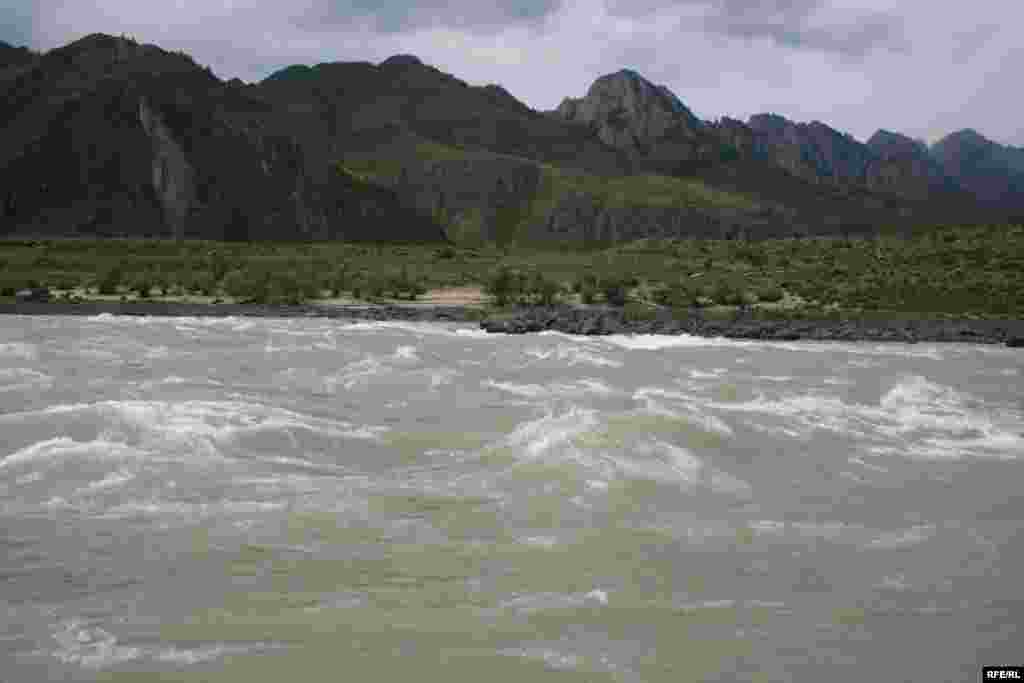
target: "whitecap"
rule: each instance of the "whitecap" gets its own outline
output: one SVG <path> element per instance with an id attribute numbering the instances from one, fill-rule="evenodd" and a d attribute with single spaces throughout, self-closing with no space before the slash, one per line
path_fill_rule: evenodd
<path id="1" fill-rule="evenodd" d="M 598 337 L 602 342 L 628 350 L 647 350 L 651 351 L 678 348 L 686 348 L 729 345 L 738 343 L 722 338 L 710 338 L 687 334 L 675 335 L 662 335 L 648 334 L 628 335 L 615 334 Z"/>
<path id="2" fill-rule="evenodd" d="M 243 654 L 252 650 L 251 647 L 217 645 L 191 649 L 166 648 L 156 651 L 151 657 L 157 661 L 176 664 L 194 665 L 218 659 L 229 654 Z"/>
<path id="3" fill-rule="evenodd" d="M 50 375 L 27 368 L 0 368 L 0 392 L 13 391 L 38 390 L 51 388 L 55 379 Z"/>
<path id="4" fill-rule="evenodd" d="M 510 382 L 499 382 L 491 380 L 487 380 L 483 385 L 509 393 L 516 395 L 532 398 L 543 396 L 548 394 L 548 390 L 544 387 L 536 384 L 518 384 Z"/>
<path id="5" fill-rule="evenodd" d="M 0 343 L 0 358 L 16 358 L 26 360 L 34 360 L 38 359 L 38 351 L 36 345 L 14 342 Z"/>
<path id="6" fill-rule="evenodd" d="M 415 361 L 419 360 L 416 347 L 404 345 L 397 347 L 394 353 L 394 358 L 402 360 L 411 360 Z"/>
<path id="7" fill-rule="evenodd" d="M 606 453 L 603 458 L 614 463 L 622 475 L 693 488 L 699 486 L 718 494 L 724 494 L 745 498 L 751 496 L 752 488 L 750 484 L 722 470 L 709 466 L 688 449 L 658 440 L 651 440 L 632 445 L 627 453 Z"/>
<path id="8" fill-rule="evenodd" d="M 690 369 L 688 373 L 692 379 L 715 379 L 719 378 L 728 371 L 727 368 L 715 368 L 709 371 L 704 371 L 697 369 Z"/>
<path id="9" fill-rule="evenodd" d="M 148 446 L 157 446 L 170 443 L 198 445 L 228 441 L 240 434 L 255 433 L 262 431 L 296 429 L 312 432 L 326 437 L 376 439 L 389 428 L 383 426 L 357 425 L 343 421 L 308 416 L 281 408 L 242 401 L 185 401 L 179 402 L 131 400 L 127 401 L 106 401 L 89 404 L 73 404 L 50 406 L 42 412 L 48 414 L 83 412 L 98 413 L 108 424 L 103 434 L 108 440 L 117 435 L 121 446 L 134 442 Z"/>
<path id="10" fill-rule="evenodd" d="M 61 623 L 59 629 L 52 635 L 60 647 L 52 652 L 54 657 L 65 663 L 73 663 L 89 669 L 98 669 L 139 658 L 143 651 L 139 648 L 119 645 L 117 637 L 100 627 L 91 627 L 82 619 L 72 619 Z"/>
<path id="11" fill-rule="evenodd" d="M 101 439 L 82 442 L 63 436 L 37 442 L 16 451 L 0 460 L 0 469 L 41 461 L 60 460 L 81 456 L 100 457 L 106 459 L 120 459 L 140 456 L 145 453 L 122 443 Z"/>
<path id="12" fill-rule="evenodd" d="M 560 445 L 569 443 L 575 437 L 597 427 L 596 411 L 575 406 L 559 415 L 550 412 L 540 418 L 522 423 L 506 438 L 510 445 L 520 446 L 526 454 L 532 458 L 536 458 Z"/>
<path id="13" fill-rule="evenodd" d="M 384 320 L 380 321 L 360 321 L 347 324 L 338 328 L 339 332 L 345 333 L 350 332 L 376 332 L 390 330 L 413 333 L 417 335 L 430 334 L 437 334 L 445 336 L 452 336 L 482 338 L 494 336 L 483 330 L 463 327 L 453 327 L 451 323 L 423 322 L 411 322 L 392 320 Z"/>
<path id="14" fill-rule="evenodd" d="M 550 549 L 558 545 L 558 538 L 551 536 L 537 536 L 533 537 L 526 537 L 519 539 L 519 542 L 526 545 L 540 547 Z"/>
<path id="15" fill-rule="evenodd" d="M 935 525 L 917 525 L 906 529 L 882 533 L 867 543 L 864 547 L 878 549 L 894 549 L 910 547 L 921 543 L 934 535 L 935 531 Z"/>
<path id="16" fill-rule="evenodd" d="M 897 591 L 906 591 L 910 586 L 906 583 L 904 574 L 900 574 L 894 577 L 887 576 L 883 577 L 882 581 L 873 586 L 874 590 Z"/>
<path id="17" fill-rule="evenodd" d="M 549 385 L 527 384 L 519 384 L 511 382 L 500 382 L 488 379 L 483 385 L 516 395 L 531 398 L 538 398 L 546 396 L 560 396 L 565 397 L 582 396 L 590 394 L 607 395 L 614 394 L 614 390 L 600 380 L 587 378 L 571 383 L 554 383 Z"/>
<path id="18" fill-rule="evenodd" d="M 89 483 L 85 489 L 78 491 L 78 493 L 93 492 L 122 486 L 135 479 L 135 474 L 125 469 L 121 469 L 114 472 L 109 473 L 101 479 Z"/>
<path id="19" fill-rule="evenodd" d="M 637 401 L 644 401 L 646 411 L 651 414 L 674 418 L 681 419 L 705 431 L 728 437 L 734 436 L 734 431 L 724 420 L 712 414 L 705 412 L 701 407 L 707 403 L 699 400 L 697 396 L 672 391 L 657 387 L 643 387 L 634 391 L 632 398 Z M 682 403 L 683 412 L 676 411 L 653 399 L 654 396 L 677 400 Z"/>

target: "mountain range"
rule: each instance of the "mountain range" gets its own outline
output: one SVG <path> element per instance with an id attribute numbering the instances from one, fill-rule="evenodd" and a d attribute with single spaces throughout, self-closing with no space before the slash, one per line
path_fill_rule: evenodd
<path id="1" fill-rule="evenodd" d="M 701 121 L 675 93 L 628 69 L 599 77 L 581 98 L 568 97 L 553 111 L 534 111 L 498 85 L 472 86 L 409 55 L 397 55 L 380 63 L 344 62 L 288 66 L 253 84 L 220 80 L 186 54 L 103 34 L 93 34 L 42 54 L 0 43 L 0 234 L 175 236 L 236 240 L 379 240 L 603 243 L 648 237 L 761 237 L 860 234 L 939 223 L 1019 220 L 1024 214 L 1024 149 L 1001 145 L 968 128 L 931 145 L 882 129 L 864 143 L 821 122 L 797 123 L 770 112 L 742 120 Z"/>

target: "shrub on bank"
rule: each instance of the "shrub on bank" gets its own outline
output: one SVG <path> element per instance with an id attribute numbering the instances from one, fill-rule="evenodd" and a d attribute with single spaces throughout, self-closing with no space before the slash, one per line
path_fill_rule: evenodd
<path id="1" fill-rule="evenodd" d="M 587 273 L 577 278 L 573 283 L 572 288 L 573 292 L 580 295 L 581 302 L 585 304 L 593 304 L 596 298 L 598 291 L 598 280 L 596 276 L 591 273 Z"/>
<path id="2" fill-rule="evenodd" d="M 499 270 L 486 280 L 483 288 L 485 293 L 493 298 L 497 306 L 505 306 L 518 298 L 522 290 L 520 282 L 520 274 L 512 270 L 506 266 L 502 266 Z"/>
<path id="3" fill-rule="evenodd" d="M 102 274 L 99 278 L 96 285 L 99 295 L 115 295 L 123 278 L 123 270 L 118 266 L 114 266 Z"/>
<path id="4" fill-rule="evenodd" d="M 546 277 L 541 272 L 536 272 L 531 280 L 529 281 L 527 294 L 532 303 L 538 304 L 544 306 L 552 306 L 558 301 L 562 293 L 562 288 L 560 284 L 553 280 Z"/>
<path id="5" fill-rule="evenodd" d="M 624 306 L 628 299 L 628 288 L 630 285 L 630 279 L 619 277 L 609 277 L 601 281 L 601 289 L 607 303 L 614 306 Z"/>
<path id="6" fill-rule="evenodd" d="M 419 296 L 426 293 L 427 289 L 423 283 L 411 275 L 407 267 L 404 264 L 399 274 L 390 278 L 388 282 L 388 287 L 394 298 L 404 298 L 410 300 L 414 300 Z"/>
<path id="7" fill-rule="evenodd" d="M 784 293 L 781 287 L 774 285 L 765 285 L 757 289 L 756 294 L 757 299 L 762 302 L 774 303 L 780 301 L 784 298 Z"/>
<path id="8" fill-rule="evenodd" d="M 352 276 L 348 268 L 347 264 L 341 263 L 334 268 L 327 277 L 326 288 L 330 290 L 332 296 L 337 297 L 351 286 Z"/>
<path id="9" fill-rule="evenodd" d="M 266 293 L 259 290 L 261 284 L 254 281 L 247 272 L 237 269 L 228 272 L 224 277 L 221 283 L 222 288 L 225 294 L 238 300 L 244 300 L 266 298 Z M 260 278 L 261 282 L 265 283 L 264 279 Z"/>
<path id="10" fill-rule="evenodd" d="M 677 282 L 670 284 L 663 284 L 652 291 L 651 296 L 652 300 L 661 305 L 673 308 L 685 308 L 695 304 L 700 290 L 683 279 Z"/>
<path id="11" fill-rule="evenodd" d="M 143 298 L 149 298 L 153 284 L 151 274 L 147 272 L 140 272 L 133 277 L 129 285 L 129 290 L 137 293 L 138 297 Z"/>

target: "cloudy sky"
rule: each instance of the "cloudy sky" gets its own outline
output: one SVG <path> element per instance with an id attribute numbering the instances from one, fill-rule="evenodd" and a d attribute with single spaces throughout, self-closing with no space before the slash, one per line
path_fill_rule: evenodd
<path id="1" fill-rule="evenodd" d="M 665 84 L 701 118 L 741 117 L 769 110 L 799 121 L 819 120 L 863 140 L 882 127 L 931 141 L 968 126 L 1001 143 L 1024 146 L 1023 88 L 1024 60 L 1020 28 L 1024 23 L 1022 0 L 939 2 L 935 0 L 522 0 L 487 4 L 479 0 L 287 0 L 7 0 L 0 12 L 0 40 L 44 51 L 93 32 L 124 33 L 137 40 L 187 52 L 221 77 L 255 81 L 288 64 L 362 60 L 377 62 L 395 53 L 409 53 L 472 84 L 499 83 L 535 109 L 553 109 L 564 96 L 581 96 L 596 77 L 623 68 L 632 68 L 657 84 Z"/>

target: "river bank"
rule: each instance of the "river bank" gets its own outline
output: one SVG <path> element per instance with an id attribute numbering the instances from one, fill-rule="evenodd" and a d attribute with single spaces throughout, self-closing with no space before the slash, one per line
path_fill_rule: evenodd
<path id="1" fill-rule="evenodd" d="M 556 307 L 549 309 L 525 309 L 510 316 L 484 319 L 480 326 L 489 332 L 523 333 L 553 330 L 569 334 L 586 335 L 615 334 L 687 334 L 706 337 L 786 341 L 799 340 L 871 341 L 912 343 L 919 342 L 947 342 L 999 344 L 1016 347 L 1024 346 L 1024 320 L 928 319 L 897 317 L 795 319 L 778 317 L 774 318 L 751 314 L 738 314 L 730 318 L 709 317 L 696 310 L 682 318 L 670 310 L 655 311 L 648 319 L 630 319 L 622 309 Z"/>
<path id="2" fill-rule="evenodd" d="M 386 304 L 327 305 L 321 304 L 283 305 L 224 303 L 217 304 L 150 301 L 139 302 L 82 302 L 14 303 L 0 304 L 0 315 L 68 315 L 185 316 L 313 317 L 381 321 L 479 323 L 481 329 L 491 333 L 521 334 L 549 330 L 576 335 L 637 334 L 689 335 L 778 341 L 813 340 L 896 342 L 944 342 L 1002 344 L 1013 347 L 1024 347 L 1024 320 L 926 319 L 897 317 L 794 319 L 738 314 L 730 318 L 710 317 L 695 309 L 684 316 L 668 309 L 657 310 L 643 319 L 632 318 L 623 310 L 610 307 L 567 305 L 525 308 L 502 312 L 490 312 L 475 306 Z"/>

